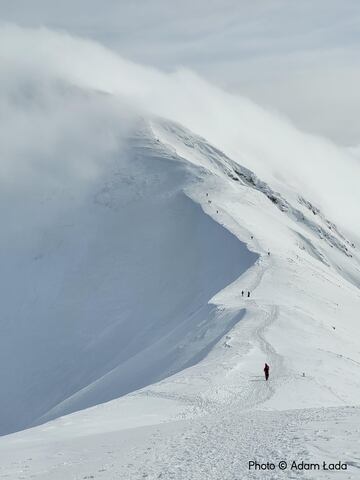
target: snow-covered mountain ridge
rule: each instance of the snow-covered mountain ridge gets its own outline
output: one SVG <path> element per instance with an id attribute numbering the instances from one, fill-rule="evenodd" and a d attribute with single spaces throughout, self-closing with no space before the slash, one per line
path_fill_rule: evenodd
<path id="1" fill-rule="evenodd" d="M 0 47 L 6 65 L 0 97 L 1 212 L 3 221 L 1 244 L 2 311 L 0 345 L 0 433 L 0 475 L 40 478 L 251 478 L 245 463 L 254 457 L 267 460 L 298 456 L 312 460 L 315 454 L 338 456 L 339 442 L 331 443 L 335 434 L 344 444 L 344 458 L 354 469 L 360 467 L 351 426 L 359 422 L 359 294 L 360 276 L 356 213 L 352 179 L 353 158 L 325 140 L 305 135 L 246 100 L 220 92 L 188 72 L 168 76 L 129 64 L 101 48 L 48 32 L 29 33 L 10 28 L 13 52 Z M 31 41 L 35 57 L 23 60 L 24 43 Z M 263 381 L 263 362 L 270 363 L 270 382 Z M 347 188 L 334 188 L 334 171 Z M 93 53 L 97 71 L 87 62 Z M 68 60 L 69 50 L 80 51 Z"/>
<path id="2" fill-rule="evenodd" d="M 29 274 L 33 275 L 39 264 L 48 288 L 46 297 L 28 295 L 27 307 L 38 313 L 32 324 L 47 342 L 45 351 L 53 342 L 57 347 L 48 358 L 36 390 L 30 375 L 25 402 L 32 398 L 36 408 L 28 408 L 27 422 L 37 423 L 111 399 L 140 387 L 146 387 L 120 399 L 59 419 L 29 431 L 2 438 L 2 449 L 12 459 L 19 438 L 23 444 L 62 441 L 65 446 L 76 437 L 91 434 L 112 435 L 129 428 L 189 418 L 220 418 L 226 411 L 275 410 L 334 407 L 356 404 L 359 393 L 358 375 L 360 360 L 358 344 L 359 260 L 357 248 L 336 226 L 298 192 L 276 191 L 237 161 L 228 157 L 204 139 L 171 122 L 153 118 L 150 122 L 140 121 L 119 155 L 113 158 L 79 207 L 62 218 L 62 228 L 47 225 L 42 242 L 24 256 L 29 261 Z M 59 284 L 54 281 L 54 261 L 60 257 L 65 270 Z M 264 360 L 271 364 L 271 382 L 262 382 L 261 369 Z M 41 353 L 29 358 L 29 370 L 41 367 Z M 48 304 L 49 292 L 51 300 L 58 297 L 62 304 L 57 314 L 56 303 Z M 42 401 L 43 410 L 38 410 L 40 395 L 47 391 Z M 50 467 L 62 477 L 64 473 L 60 467 Z M 51 380 L 44 374 L 47 369 L 51 369 Z"/>
<path id="3" fill-rule="evenodd" d="M 299 194 L 296 206 L 291 205 L 288 201 L 275 191 L 265 182 L 259 179 L 253 172 L 246 168 L 231 160 L 219 150 L 209 145 L 202 139 L 194 137 L 192 142 L 187 133 L 182 129 L 168 124 L 165 128 L 173 133 L 178 139 L 181 130 L 181 138 L 186 146 L 194 148 L 200 152 L 204 156 L 208 155 L 212 158 L 208 160 L 216 163 L 214 158 L 218 159 L 218 167 L 224 171 L 229 177 L 235 181 L 240 181 L 244 184 L 261 192 L 267 196 L 282 212 L 287 212 L 290 217 L 296 221 L 300 221 L 309 229 L 329 243 L 330 246 L 335 247 L 341 250 L 348 256 L 352 257 L 351 249 L 355 248 L 355 244 L 347 239 L 338 229 L 335 224 L 327 219 L 320 210 Z M 317 222 L 307 216 L 306 212 L 299 210 L 298 204 L 311 211 L 313 215 L 318 216 L 320 221 Z"/>
<path id="4" fill-rule="evenodd" d="M 22 250 L 22 274 L 37 278 L 36 295 L 27 289 L 22 292 L 22 309 L 32 312 L 31 330 L 41 337 L 47 360 L 43 365 L 42 349 L 28 357 L 28 375 L 18 390 L 8 387 L 4 402 L 10 402 L 14 412 L 26 411 L 27 416 L 17 424 L 9 423 L 9 428 L 22 427 L 106 401 L 140 387 L 144 388 L 125 397 L 2 439 L 2 453 L 19 466 L 14 447 L 21 441 L 25 450 L 35 442 L 40 448 L 32 453 L 37 459 L 33 465 L 35 478 L 42 478 L 36 465 L 42 465 L 42 444 L 55 441 L 70 446 L 76 437 L 116 435 L 123 441 L 129 428 L 184 418 L 221 418 L 224 411 L 276 410 L 353 405 L 359 394 L 358 372 L 360 361 L 358 345 L 359 259 L 357 249 L 346 236 L 299 192 L 275 191 L 236 159 L 231 159 L 204 139 L 174 123 L 153 118 L 150 122 L 141 120 L 119 153 L 114 156 L 79 204 L 45 226 L 41 241 Z M 271 365 L 271 380 L 268 385 L 261 379 L 261 366 L 265 360 Z M 59 478 L 69 475 L 49 458 L 46 462 Z M 16 349 L 7 350 L 3 344 L 8 361 L 16 358 Z M 17 410 L 15 400 L 22 390 L 24 401 Z M 125 475 L 126 467 L 122 460 L 115 467 Z M 37 388 L 33 382 L 33 368 L 38 370 Z M 242 297 L 241 290 L 252 292 L 250 298 Z M 136 473 L 130 469 L 127 478 L 136 478 Z M 79 462 L 75 451 L 70 462 Z M 60 203 L 63 193 L 56 194 Z M 61 258 L 61 271 L 56 265 Z"/>
<path id="5" fill-rule="evenodd" d="M 276 179 L 264 178 L 253 159 L 227 153 L 178 123 L 152 115 L 118 116 L 122 103 L 115 97 L 61 85 L 61 97 L 43 96 L 40 88 L 23 92 L 15 101 L 21 113 L 16 120 L 24 139 L 29 128 L 23 118 L 31 105 L 32 134 L 52 138 L 45 125 L 53 123 L 58 129 L 52 144 L 25 150 L 38 170 L 23 185 L 27 164 L 17 179 L 10 176 L 11 188 L 2 190 L 5 228 L 2 240 L 2 316 L 0 425 L 3 434 L 36 425 L 40 426 L 1 438 L 1 462 L 14 478 L 25 468 L 36 478 L 65 478 L 84 473 L 90 456 L 81 457 L 84 448 L 93 459 L 99 474 L 109 442 L 120 459 L 106 465 L 104 478 L 139 478 L 143 452 L 152 436 L 158 437 L 163 453 L 179 444 L 182 456 L 201 455 L 198 439 L 209 445 L 223 442 L 222 456 L 230 461 L 228 438 L 237 438 L 241 431 L 251 440 L 251 423 L 275 432 L 273 455 L 283 454 L 289 446 L 281 441 L 282 428 L 289 444 L 294 440 L 291 425 L 326 420 L 337 417 L 344 420 L 340 437 L 358 416 L 359 376 L 358 320 L 360 273 L 355 231 L 343 230 L 285 177 Z M 88 121 L 76 124 L 67 112 L 69 105 Z M 163 472 L 159 460 L 147 467 L 155 479 Z M 186 469 L 171 476 L 171 461 L 164 478 L 190 478 Z M 271 366 L 270 383 L 263 382 L 262 367 L 266 360 Z M 182 437 L 188 429 L 193 447 L 190 454 Z M 57 449 L 66 453 L 66 466 L 57 463 Z M 124 459 L 134 451 L 139 459 L 130 467 Z M 235 463 L 223 478 L 234 478 L 239 472 Z M 270 442 L 257 438 L 259 451 Z M 241 460 L 253 454 L 244 447 Z M 215 453 L 208 460 L 221 465 Z M 24 456 L 37 459 L 33 464 L 23 460 Z M 348 458 L 356 463 L 356 452 Z M 303 454 L 311 458 L 311 448 Z M 47 161 L 54 155 L 54 166 Z"/>

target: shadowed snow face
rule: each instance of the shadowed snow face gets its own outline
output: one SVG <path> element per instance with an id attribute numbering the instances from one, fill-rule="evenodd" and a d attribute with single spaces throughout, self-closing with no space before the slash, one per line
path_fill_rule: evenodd
<path id="1" fill-rule="evenodd" d="M 2 433 L 24 428 L 32 423 L 106 401 L 163 378 L 200 360 L 215 342 L 225 334 L 241 317 L 242 311 L 236 310 L 218 315 L 217 307 L 208 303 L 213 295 L 233 281 L 255 262 L 257 256 L 226 230 L 211 219 L 181 191 L 197 168 L 162 156 L 157 150 L 158 142 L 139 133 L 137 141 L 128 143 L 126 149 L 112 152 L 97 167 L 96 177 L 82 182 L 83 176 L 69 175 L 69 182 L 48 183 L 45 191 L 38 185 L 38 192 L 26 192 L 29 205 L 10 206 L 11 213 L 19 212 L 19 222 L 12 227 L 18 231 L 6 234 L 8 245 L 1 249 L 2 279 L 2 316 L 1 357 L 0 382 L 6 392 L 0 398 Z"/>
<path id="2" fill-rule="evenodd" d="M 175 203 L 165 197 L 163 204 L 145 212 L 144 222 L 139 220 L 143 206 L 132 210 L 133 216 L 106 209 L 114 194 L 111 184 L 117 177 L 111 174 L 110 188 L 102 189 L 104 178 L 129 149 L 128 140 L 141 113 L 145 118 L 158 115 L 181 123 L 203 136 L 268 182 L 274 189 L 292 187 L 323 207 L 325 214 L 353 231 L 358 203 L 357 174 L 359 166 L 357 159 L 324 140 L 304 135 L 282 119 L 268 113 L 246 99 L 225 93 L 185 69 L 169 75 L 128 62 L 97 44 L 44 30 L 27 30 L 16 27 L 2 27 L 0 31 L 0 122 L 0 205 L 3 228 L 0 244 L 4 257 L 2 263 L 2 303 L 7 337 L 2 349 L 2 365 L 12 364 L 17 376 L 3 370 L 9 388 L 2 410 L 8 430 L 25 425 L 82 387 L 94 382 L 116 365 L 116 356 L 107 356 L 97 372 L 76 370 L 76 365 L 93 365 L 86 352 L 106 351 L 94 339 L 116 349 L 118 344 L 111 335 L 120 320 L 116 306 L 124 290 L 128 275 L 122 276 L 128 264 L 133 269 L 139 259 L 147 265 L 148 281 L 140 285 L 145 293 L 153 288 L 151 272 L 159 265 L 153 252 L 139 257 L 132 249 L 136 241 L 125 245 L 124 232 L 142 234 L 141 227 L 152 217 L 154 221 L 146 230 L 160 231 L 164 224 L 169 228 L 161 237 L 183 239 L 172 252 L 156 238 L 153 242 L 159 249 L 159 255 L 167 254 L 167 266 L 175 259 L 174 269 L 188 289 L 180 302 L 177 282 L 172 286 L 169 278 L 144 304 L 144 311 L 137 313 L 137 318 L 159 320 L 163 326 L 169 318 L 181 324 L 183 317 L 164 308 L 158 318 L 152 317 L 164 288 L 171 304 L 190 305 L 193 309 L 185 319 L 213 318 L 204 305 L 218 289 L 235 279 L 254 259 L 240 249 L 237 241 L 207 220 L 179 194 L 181 180 L 173 192 Z M 166 370 L 153 368 L 147 375 L 138 375 L 138 381 L 123 377 L 121 368 L 113 371 L 118 382 L 100 386 L 104 396 L 100 398 L 91 389 L 78 395 L 58 413 L 105 400 L 187 365 L 233 324 L 235 318 L 225 318 L 204 344 L 183 356 L 167 350 L 165 357 L 151 357 L 154 365 L 170 367 Z M 115 188 L 116 194 L 136 191 L 141 196 L 148 187 L 149 171 L 143 169 Z M 181 260 L 186 253 L 200 250 L 205 245 L 210 248 L 205 259 L 188 257 L 186 265 L 192 265 L 204 275 L 189 282 Z M 59 393 L 54 386 L 64 372 L 75 372 L 67 391 Z M 96 296 L 109 300 L 100 312 L 91 307 Z M 165 175 L 166 163 L 152 161 L 152 169 L 157 165 L 159 178 Z M 118 247 L 129 254 L 123 258 L 106 257 Z M 25 409 L 19 394 L 25 384 L 29 389 L 24 398 L 30 398 Z M 107 308 L 104 331 L 98 331 L 98 319 Z M 129 299 L 139 281 L 134 277 L 125 295 Z M 121 308 L 121 315 L 134 310 L 137 300 L 133 298 L 131 308 Z M 185 211 L 190 223 L 176 221 Z M 216 244 L 207 245 L 208 239 L 219 239 L 220 253 Z M 10 413 L 24 411 L 17 423 Z M 33 369 L 34 365 L 46 368 L 40 375 Z M 36 360 L 26 362 L 28 370 L 24 369 L 24 358 L 31 359 L 34 354 Z M 19 329 L 26 333 L 20 342 L 17 333 Z M 104 265 L 116 267 L 112 275 Z M 194 337 L 201 339 L 203 332 L 199 329 Z M 136 367 L 141 369 L 141 362 L 135 355 Z M 46 404 L 37 401 L 46 394 Z M 168 182 L 178 178 L 168 174 Z M 160 193 L 153 184 L 153 195 Z M 66 357 L 66 364 L 56 363 Z M 70 330 L 67 337 L 61 329 Z M 49 344 L 53 358 L 49 360 Z"/>

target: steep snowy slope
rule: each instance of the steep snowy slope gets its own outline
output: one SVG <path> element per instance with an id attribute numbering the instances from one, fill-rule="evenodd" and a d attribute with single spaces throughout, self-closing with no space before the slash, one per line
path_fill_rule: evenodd
<path id="1" fill-rule="evenodd" d="M 158 380 L 198 361 L 206 355 L 210 348 L 238 322 L 243 313 L 241 309 L 229 309 L 219 312 L 216 306 L 208 303 L 213 295 L 240 276 L 258 258 L 246 246 L 202 212 L 201 207 L 184 194 L 184 188 L 199 179 L 197 170 L 158 145 L 148 129 L 140 125 L 136 135 L 129 139 L 126 148 L 107 163 L 98 180 L 71 209 L 62 212 L 45 225 L 27 233 L 10 255 L 3 250 L 3 278 L 9 278 L 2 289 L 3 333 L 1 340 L 2 365 L 11 365 L 11 369 L 1 369 L 1 380 L 4 390 L 0 405 L 2 433 L 23 428 L 34 422 L 109 400 Z M 77 194 L 71 187 L 54 192 L 50 200 L 56 205 L 65 204 L 68 197 Z M 28 233 L 38 234 L 35 242 L 28 243 Z M 33 199 L 34 212 L 42 209 Z"/>
<path id="2" fill-rule="evenodd" d="M 216 478 L 257 478 L 258 472 L 248 471 L 248 461 L 347 461 L 346 478 L 356 478 L 359 454 L 349 427 L 360 420 L 359 408 L 343 408 L 358 405 L 360 354 L 358 345 L 359 259 L 356 246 L 325 215 L 298 192 L 278 191 L 204 140 L 175 123 L 154 119 L 139 126 L 121 157 L 113 160 L 112 169 L 103 176 L 101 188 L 97 187 L 90 213 L 87 204 L 76 215 L 87 235 L 86 250 L 74 256 L 81 258 L 64 282 L 66 306 L 55 318 L 72 324 L 73 363 L 63 363 L 70 387 L 67 398 L 57 398 L 56 406 L 34 421 L 41 421 L 104 400 L 165 377 L 175 371 L 179 373 L 125 397 L 1 439 L 1 458 L 4 472 L 14 478 L 23 472 L 36 478 L 90 478 Z M 270 383 L 263 382 L 261 368 L 264 360 L 271 364 Z M 324 470 L 307 478 L 330 478 Z M 288 472 L 277 471 L 278 478 L 288 478 Z M 242 297 L 241 290 L 252 292 L 250 298 Z M 114 310 L 120 322 L 111 321 Z M 132 297 L 135 287 L 140 296 Z M 125 305 L 128 318 L 122 316 Z M 75 325 L 83 327 L 78 334 Z M 50 382 L 44 388 L 54 388 Z"/>
<path id="3" fill-rule="evenodd" d="M 357 478 L 360 454 L 357 440 L 360 411 L 359 287 L 360 273 L 356 193 L 358 160 L 335 146 L 304 134 L 243 99 L 224 94 L 187 72 L 168 76 L 133 65 L 96 46 L 45 31 L 29 32 L 10 28 L 0 32 L 1 42 L 0 137 L 1 284 L 0 353 L 0 433 L 35 427 L 0 438 L 0 474 L 7 478 L 142 478 L 209 479 L 259 478 L 258 472 L 249 472 L 248 460 L 346 461 L 351 469 L 344 478 Z M 263 473 L 262 478 L 289 478 L 293 473 L 277 471 Z M 270 382 L 264 382 L 262 368 L 265 361 L 270 364 Z M 23 58 L 30 41 L 34 56 Z M 314 478 L 328 478 L 326 472 L 315 472 Z M 9 39 L 13 49 L 3 47 Z"/>

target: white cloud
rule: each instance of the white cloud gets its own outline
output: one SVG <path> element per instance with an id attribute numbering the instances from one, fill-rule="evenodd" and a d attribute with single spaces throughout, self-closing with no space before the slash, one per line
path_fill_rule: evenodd
<path id="1" fill-rule="evenodd" d="M 345 145 L 359 144 L 360 127 L 357 118 L 360 102 L 356 87 L 359 79 L 359 55 L 360 35 L 359 31 L 360 7 L 358 0 L 317 0 L 303 0 L 299 2 L 284 0 L 210 0 L 184 1 L 180 4 L 164 0 L 140 1 L 116 0 L 88 0 L 53 2 L 38 0 L 27 2 L 20 0 L 2 0 L 0 7 L 0 18 L 28 26 L 46 26 L 91 38 L 119 52 L 123 57 L 168 71 L 183 67 L 193 70 L 224 88 L 252 98 L 256 102 L 283 112 L 301 128 L 313 133 L 319 133 Z"/>
<path id="2" fill-rule="evenodd" d="M 52 178 L 61 178 L 61 173 L 76 172 L 83 178 L 92 173 L 99 160 L 108 157 L 118 124 L 123 124 L 122 109 L 110 97 L 103 101 L 80 96 L 76 101 L 59 93 L 59 84 L 74 88 L 89 89 L 114 94 L 124 104 L 141 111 L 178 121 L 197 133 L 201 134 L 275 186 L 280 179 L 284 179 L 321 206 L 329 216 L 353 230 L 360 198 L 357 186 L 359 175 L 359 164 L 353 157 L 327 140 L 303 134 L 278 115 L 273 115 L 244 98 L 224 92 L 188 70 L 182 69 L 170 74 L 129 62 L 94 42 L 77 39 L 44 29 L 29 30 L 8 26 L 0 30 L 0 53 L 3 70 L 1 76 L 3 118 L 9 118 L 3 131 L 2 160 L 10 157 L 12 161 L 1 166 L 3 174 L 7 168 L 23 171 L 41 165 L 42 175 L 48 171 L 47 163 L 52 157 L 50 153 L 56 151 L 56 161 L 51 164 Z M 24 99 L 29 85 L 36 85 L 31 91 L 30 101 Z M 13 100 L 20 95 L 20 110 Z"/>

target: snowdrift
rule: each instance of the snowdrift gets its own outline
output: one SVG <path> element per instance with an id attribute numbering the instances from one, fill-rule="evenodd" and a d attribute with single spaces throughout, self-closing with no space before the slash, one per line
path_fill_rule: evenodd
<path id="1" fill-rule="evenodd" d="M 147 69 L 128 64 L 95 47 L 94 58 L 106 68 L 92 77 L 75 56 L 55 63 L 54 46 L 59 46 L 60 59 L 70 45 L 89 55 L 92 45 L 50 34 L 49 48 L 38 49 L 36 60 L 17 64 L 26 33 L 10 33 L 24 37 L 14 49 L 15 68 L 10 57 L 4 57 L 9 66 L 0 97 L 1 118 L 7 118 L 0 132 L 2 237 L 1 251 L 0 424 L 2 434 L 38 426 L 1 438 L 0 463 L 17 478 L 25 468 L 37 478 L 93 475 L 94 470 L 129 479 L 143 476 L 143 459 L 157 438 L 162 446 L 148 469 L 155 478 L 199 478 L 202 455 L 208 460 L 208 478 L 219 478 L 219 469 L 232 479 L 245 473 L 233 460 L 243 433 L 242 460 L 266 450 L 280 460 L 293 448 L 308 445 L 307 424 L 313 433 L 312 444 L 303 450 L 308 459 L 319 443 L 317 422 L 326 422 L 325 432 L 336 430 L 345 445 L 349 424 L 359 418 L 360 257 L 358 251 L 357 194 L 353 188 L 359 165 L 357 158 L 323 140 L 308 136 L 244 100 L 230 97 L 188 74 L 179 75 L 193 94 L 182 88 L 178 98 L 179 79 L 150 71 L 141 80 Z M 262 366 L 265 361 L 271 366 L 269 383 L 263 380 Z M 32 38 L 35 47 L 50 33 L 43 30 Z M 174 102 L 157 103 L 163 88 Z M 351 462 L 356 466 L 356 452 L 346 447 Z M 226 122 L 220 129 L 218 111 L 222 108 Z M 103 469 L 104 457 L 111 454 L 116 458 Z M 333 457 L 335 446 L 321 448 Z M 339 417 L 342 425 L 335 428 L 330 422 Z M 264 427 L 269 436 L 253 435 Z M 136 451 L 133 465 L 124 461 Z M 179 459 L 170 460 L 179 444 Z M 20 67 L 22 81 L 13 82 Z M 67 461 L 59 463 L 58 455 L 65 455 Z M 128 67 L 129 78 L 120 75 Z M 210 93 L 215 103 L 206 104 Z M 157 85 L 152 95 L 148 85 Z M 166 473 L 160 460 L 165 456 Z M 207 122 L 208 106 L 212 112 Z"/>
<path id="2" fill-rule="evenodd" d="M 227 333 L 243 315 L 242 308 L 219 313 L 217 306 L 209 301 L 214 295 L 237 278 L 256 261 L 257 255 L 203 212 L 183 191 L 200 176 L 195 166 L 190 167 L 158 143 L 147 126 L 139 121 L 136 132 L 104 168 L 98 178 L 74 205 L 58 214 L 55 206 L 66 204 L 71 197 L 77 195 L 76 184 L 52 191 L 46 213 L 54 216 L 43 225 L 29 225 L 10 255 L 3 250 L 4 277 L 2 308 L 4 313 L 2 325 L 5 333 L 1 338 L 2 365 L 12 366 L 1 370 L 1 380 L 4 390 L 0 403 L 2 433 L 23 428 L 35 422 L 107 401 L 159 380 L 201 360 L 215 343 Z M 32 198 L 33 216 L 39 215 L 43 199 Z M 36 236 L 36 241 L 28 242 L 32 235 Z"/>

